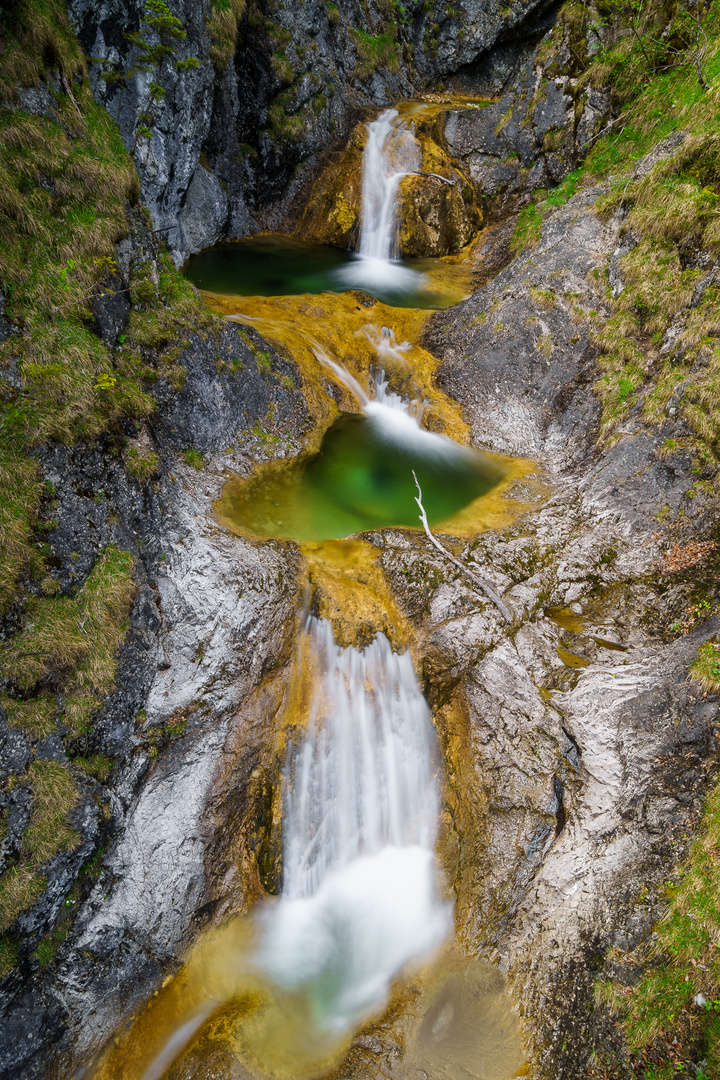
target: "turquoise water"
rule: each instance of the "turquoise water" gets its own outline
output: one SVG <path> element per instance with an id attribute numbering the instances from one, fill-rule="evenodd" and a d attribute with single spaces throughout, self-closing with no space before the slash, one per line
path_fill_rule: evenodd
<path id="1" fill-rule="evenodd" d="M 448 306 L 459 298 L 434 291 L 424 281 L 422 272 L 433 265 L 429 260 L 408 260 L 367 267 L 367 272 L 354 275 L 354 269 L 363 270 L 367 261 L 349 251 L 277 235 L 264 235 L 233 242 L 222 242 L 190 258 L 184 268 L 185 275 L 201 290 L 227 295 L 252 296 L 276 296 L 348 291 L 353 288 L 360 288 L 384 302 L 395 306 L 434 309 Z M 353 284 L 348 278 L 358 278 Z"/>
<path id="2" fill-rule="evenodd" d="M 325 434 L 319 452 L 310 458 L 292 463 L 283 462 L 263 470 L 249 480 L 230 479 L 216 508 L 223 517 L 258 535 L 310 540 L 336 539 L 367 530 L 395 526 L 419 526 L 413 469 L 422 487 L 424 506 L 431 524 L 445 520 L 496 485 L 504 477 L 503 469 L 491 458 L 420 430 L 403 444 L 368 417 L 347 413 L 334 422 Z"/>

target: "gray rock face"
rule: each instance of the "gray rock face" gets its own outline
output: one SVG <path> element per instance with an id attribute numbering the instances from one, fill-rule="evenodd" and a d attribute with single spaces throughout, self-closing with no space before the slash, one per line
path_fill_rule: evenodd
<path id="1" fill-rule="evenodd" d="M 446 124 L 445 134 L 450 152 L 461 164 L 476 186 L 478 196 L 490 199 L 493 214 L 499 216 L 527 201 L 530 191 L 549 188 L 560 182 L 585 156 L 587 144 L 610 113 L 609 96 L 591 88 L 578 95 L 575 78 L 561 73 L 551 77 L 547 71 L 558 66 L 547 59 L 541 64 L 536 50 L 503 86 L 499 99 L 483 109 L 464 110 L 451 113 Z"/>
<path id="2" fill-rule="evenodd" d="M 566 208 L 549 218 L 536 251 L 524 253 L 471 298 L 431 322 L 428 339 L 431 348 L 446 359 L 437 379 L 446 392 L 462 401 L 472 419 L 473 433 L 478 443 L 509 454 L 538 456 L 554 462 L 556 468 L 587 455 L 599 409 L 591 387 L 596 376 L 587 325 L 574 301 L 604 308 L 601 294 L 593 288 L 591 273 L 602 269 L 616 244 L 617 224 L 603 226 L 592 210 L 598 192 L 588 191 L 574 197 Z"/>
<path id="3" fill-rule="evenodd" d="M 243 336 L 229 323 L 214 337 L 192 336 L 182 356 L 188 375 L 180 392 L 156 382 L 159 413 L 143 440 L 161 459 L 157 481 L 142 485 L 127 475 L 116 445 L 44 447 L 39 456 L 44 478 L 52 484 L 54 530 L 48 534 L 54 575 L 67 595 L 77 590 L 109 543 L 133 552 L 138 593 L 128 634 L 120 652 L 117 685 L 94 722 L 90 742 L 78 751 L 109 755 L 116 765 L 106 785 L 72 770 L 82 796 L 70 819 L 82 842 L 73 850 L 61 852 L 42 868 L 48 883 L 38 901 L 14 924 L 24 951 L 17 967 L 0 984 L 0 1077 L 45 1077 L 50 1053 L 62 1055 L 76 1039 L 80 1055 L 96 1047 L 178 958 L 197 919 L 206 885 L 207 804 L 225 760 L 225 741 L 239 738 L 246 723 L 257 753 L 267 753 L 268 727 L 249 722 L 245 708 L 256 687 L 287 662 L 295 619 L 296 553 L 281 544 L 252 545 L 218 529 L 211 510 L 229 467 L 247 473 L 253 465 L 247 451 L 259 442 L 250 428 L 263 424 L 283 439 L 276 451 L 296 451 L 309 419 L 304 400 L 291 384 L 299 382 L 297 370 L 251 329 Z M 67 762 L 64 747 L 57 735 L 33 743 L 0 715 L 0 778 L 21 774 L 33 755 Z M 21 783 L 0 793 L 5 830 L 0 848 L 0 868 L 16 857 L 32 808 L 30 790 Z M 70 904 L 74 926 L 50 968 L 41 968 L 31 952 Z M 199 472 L 179 459 L 177 449 L 222 452 Z M 105 859 L 87 867 L 100 846 L 109 847 Z M 237 783 L 247 786 L 250 777 L 238 766 Z M 264 350 L 260 369 L 252 348 Z"/>
<path id="4" fill-rule="evenodd" d="M 602 224 L 592 211 L 597 190 L 578 194 L 546 221 L 536 250 L 524 254 L 462 305 L 433 317 L 428 338 L 444 361 L 437 381 L 463 404 L 478 444 L 518 454 L 528 447 L 550 473 L 554 494 L 546 504 L 503 533 L 486 533 L 464 549 L 464 557 L 511 605 L 518 619 L 508 641 L 497 613 L 432 553 L 424 558 L 443 580 L 419 607 L 400 574 L 418 561 L 392 549 L 383 557 L 387 572 L 425 630 L 424 660 L 429 693 L 438 701 L 438 728 L 462 737 L 473 764 L 450 779 L 455 824 L 463 838 L 457 868 L 458 917 L 466 935 L 508 974 L 524 1023 L 536 1078 L 574 1078 L 581 1075 L 606 1019 L 591 1006 L 595 975 L 610 944 L 629 947 L 649 932 L 661 909 L 652 897 L 677 859 L 679 839 L 703 801 L 702 764 L 712 752 L 712 727 L 719 705 L 686 677 L 699 646 L 718 632 L 717 618 L 668 643 L 660 631 L 686 603 L 688 584 L 664 588 L 655 564 L 664 539 L 655 517 L 663 505 L 696 516 L 697 529 L 709 508 L 694 508 L 685 495 L 692 475 L 656 457 L 663 438 L 681 428 L 653 431 L 633 416 L 611 450 L 598 451 L 592 437 L 598 407 L 591 389 L 597 376 L 583 312 L 602 318 L 602 294 L 595 290 L 617 247 L 616 223 Z M 639 910 L 637 896 L 643 885 L 651 895 Z"/>
<path id="5" fill-rule="evenodd" d="M 498 0 L 464 0 L 451 10 L 439 1 L 408 6 L 400 25 L 391 24 L 380 4 L 343 0 L 333 9 L 318 0 L 305 0 L 293 5 L 252 3 L 240 25 L 236 53 L 223 72 L 216 72 L 210 58 L 211 40 L 206 23 L 209 1 L 177 0 L 169 6 L 188 34 L 148 72 L 143 49 L 127 38 L 139 34 L 153 47 L 160 42 L 158 32 L 145 24 L 141 0 L 70 0 L 70 16 L 82 44 L 94 61 L 91 71 L 94 93 L 115 119 L 139 170 L 143 200 L 179 266 L 188 255 L 214 243 L 220 236 L 239 237 L 259 228 L 285 230 L 326 152 L 341 145 L 359 116 L 408 96 L 486 55 L 502 35 L 537 40 L 538 27 L 548 25 L 535 17 L 538 0 L 505 6 Z M 517 59 L 519 44 L 504 54 Z"/>

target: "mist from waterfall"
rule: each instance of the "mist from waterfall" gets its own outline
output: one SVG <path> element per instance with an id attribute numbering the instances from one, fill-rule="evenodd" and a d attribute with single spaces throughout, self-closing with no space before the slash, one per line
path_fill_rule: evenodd
<path id="1" fill-rule="evenodd" d="M 282 990 L 304 992 L 313 1021 L 321 1031 L 341 1032 L 360 1022 L 386 1003 L 391 980 L 410 962 L 429 956 L 448 935 L 452 923 L 451 906 L 439 898 L 433 846 L 437 829 L 438 793 L 433 773 L 434 731 L 408 652 L 396 653 L 382 633 L 364 650 L 336 646 L 330 622 L 310 618 L 299 663 L 312 667 L 316 680 L 307 727 L 301 739 L 290 746 L 284 773 L 283 891 L 280 901 L 266 913 L 256 963 Z"/>
<path id="2" fill-rule="evenodd" d="M 375 289 L 400 293 L 419 288 L 423 280 L 423 275 L 403 265 L 399 259 L 398 193 L 402 177 L 418 172 L 421 162 L 421 152 L 412 127 L 393 107 L 367 124 L 368 136 L 362 159 L 362 199 L 359 250 L 355 261 L 335 270 L 335 278 L 343 287 Z"/>

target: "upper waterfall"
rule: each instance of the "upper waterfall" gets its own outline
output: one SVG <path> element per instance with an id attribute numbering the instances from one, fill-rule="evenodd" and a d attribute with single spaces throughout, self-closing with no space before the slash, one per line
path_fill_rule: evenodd
<path id="1" fill-rule="evenodd" d="M 399 293 L 419 288 L 424 276 L 401 263 L 398 239 L 398 190 L 403 177 L 417 172 L 421 163 L 421 151 L 414 134 L 413 125 L 400 115 L 397 109 L 389 108 L 376 119 L 367 124 L 368 136 L 362 159 L 362 200 L 358 257 L 353 262 L 335 270 L 335 279 L 345 287 L 373 289 L 380 287 L 385 291 Z"/>
<path id="2" fill-rule="evenodd" d="M 368 137 L 362 160 L 362 207 L 359 250 L 360 255 L 370 259 L 389 260 L 399 257 L 397 210 L 397 195 L 400 182 L 403 177 L 418 170 L 421 159 L 420 149 L 411 127 L 400 116 L 396 109 L 391 108 L 384 111 L 378 118 L 367 125 Z"/>

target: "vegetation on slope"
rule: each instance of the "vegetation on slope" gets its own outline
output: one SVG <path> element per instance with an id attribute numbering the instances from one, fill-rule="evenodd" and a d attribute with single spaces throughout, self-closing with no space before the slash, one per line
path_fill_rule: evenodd
<path id="1" fill-rule="evenodd" d="M 63 739 L 73 764 L 35 757 L 25 774 L 2 780 L 4 791 L 23 786 L 32 793 L 31 819 L 22 836 L 19 855 L 0 878 L 0 931 L 7 929 L 44 888 L 43 866 L 53 855 L 78 843 L 68 817 L 78 800 L 81 775 L 107 776 L 111 763 L 88 750 L 93 716 L 115 683 L 117 650 L 127 630 L 134 594 L 132 554 L 108 547 L 75 595 L 62 596 L 48 559 L 52 493 L 42 481 L 35 452 L 42 444 L 107 438 L 119 454 L 125 441 L 119 424 L 149 416 L 155 405 L 147 390 L 158 377 L 179 388 L 185 375 L 178 361 L 190 330 L 209 329 L 217 323 L 156 242 L 138 200 L 139 188 L 134 165 L 112 120 L 90 93 L 86 61 L 70 27 L 62 0 L 10 0 L 0 11 L 0 293 L 0 521 L 0 617 L 12 606 L 11 629 L 20 629 L 0 646 L 1 703 L 11 727 L 21 728 L 32 745 L 57 732 Z M 116 243 L 131 235 L 137 252 L 129 275 L 129 324 L 112 348 L 96 334 L 96 310 L 105 295 L 125 286 L 116 261 Z M 129 474 L 143 484 L 158 470 L 157 454 L 138 460 L 131 446 L 122 456 Z M 15 960 L 18 951 L 11 937 L 0 938 L 0 976 Z M 0 838 L 7 831 L 0 811 Z M 35 91 L 31 101 L 23 88 Z"/>

